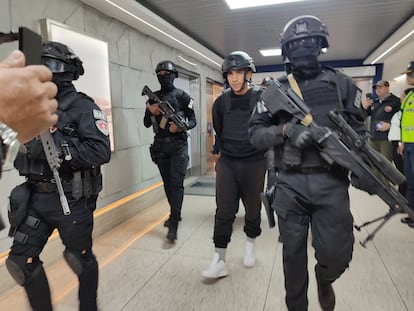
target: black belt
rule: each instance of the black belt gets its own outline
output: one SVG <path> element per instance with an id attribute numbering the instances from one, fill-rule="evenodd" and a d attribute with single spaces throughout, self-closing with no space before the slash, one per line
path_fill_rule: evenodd
<path id="1" fill-rule="evenodd" d="M 331 171 L 331 167 L 326 167 L 321 166 L 317 167 L 300 167 L 290 168 L 286 170 L 286 172 L 291 173 L 311 174 L 322 173 L 326 173 Z"/>
<path id="2" fill-rule="evenodd" d="M 36 192 L 41 192 L 45 193 L 58 192 L 57 186 L 56 183 L 51 182 L 47 182 L 35 181 L 29 179 L 28 181 L 30 184 L 32 189 Z M 62 179 L 62 185 L 64 192 L 72 192 L 72 185 L 71 181 L 63 181 Z"/>
<path id="3" fill-rule="evenodd" d="M 156 138 L 155 137 L 154 142 L 159 142 L 163 143 L 168 142 L 172 142 L 173 140 L 171 138 L 167 137 L 163 138 Z"/>
<path id="4" fill-rule="evenodd" d="M 173 142 L 182 141 L 182 142 L 186 141 L 186 138 L 178 137 L 163 137 L 157 138 L 158 137 L 154 138 L 154 142 L 166 143 L 167 142 Z"/>

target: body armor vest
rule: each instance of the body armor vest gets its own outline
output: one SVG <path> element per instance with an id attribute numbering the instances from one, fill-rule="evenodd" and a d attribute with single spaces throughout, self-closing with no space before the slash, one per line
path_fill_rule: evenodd
<path id="1" fill-rule="evenodd" d="M 248 129 L 247 124 L 261 93 L 261 88 L 255 86 L 250 89 L 248 93 L 242 96 L 237 96 L 232 93 L 231 89 L 226 90 L 223 94 L 223 127 L 220 139 L 223 153 L 234 156 L 246 157 L 257 153 L 257 149 L 251 144 L 248 138 Z M 228 149 L 225 147 L 227 146 L 231 147 Z"/>
<path id="2" fill-rule="evenodd" d="M 158 98 L 162 101 L 168 101 L 177 113 L 183 110 L 182 104 L 180 101 L 184 91 L 180 89 L 174 88 L 173 90 L 167 93 L 161 93 L 161 91 L 156 91 L 155 93 Z M 184 139 L 188 138 L 186 132 L 170 133 L 168 129 L 168 125 L 164 128 L 160 127 L 160 122 L 162 121 L 163 115 L 153 116 L 152 120 L 154 132 L 158 138 L 172 136 L 177 138 L 181 137 Z"/>
<path id="3" fill-rule="evenodd" d="M 328 117 L 328 111 L 335 109 L 339 111 L 343 110 L 342 102 L 339 97 L 337 85 L 334 81 L 328 81 L 323 79 L 310 80 L 303 82 L 299 82 L 300 89 L 304 98 L 306 104 L 311 109 L 311 113 L 316 124 L 333 128 L 334 125 Z M 320 167 L 327 164 L 325 160 L 320 155 L 320 153 L 316 146 L 312 146 L 303 150 L 302 151 L 302 160 L 300 166 L 304 168 L 311 167 Z"/>
<path id="4" fill-rule="evenodd" d="M 40 138 L 36 137 L 22 147 L 18 154 L 14 163 L 15 168 L 19 171 L 20 175 L 25 176 L 30 176 L 39 180 L 49 180 L 53 178 L 53 173 L 52 173 L 46 158 Z M 74 92 L 64 98 L 59 104 L 57 111 L 59 118 L 55 126 L 50 128 L 51 134 L 59 151 L 65 142 L 66 139 L 77 136 L 75 120 L 71 120 L 70 115 L 64 113 L 75 102 L 82 96 L 89 97 L 82 93 L 78 93 Z M 59 172 L 62 179 L 72 179 L 72 170 L 67 162 L 63 161 Z"/>

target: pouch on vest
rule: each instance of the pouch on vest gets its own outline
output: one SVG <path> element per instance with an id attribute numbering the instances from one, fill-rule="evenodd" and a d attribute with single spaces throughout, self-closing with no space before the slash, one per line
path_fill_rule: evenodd
<path id="1" fill-rule="evenodd" d="M 283 151 L 283 163 L 288 167 L 300 166 L 301 162 L 302 153 L 300 149 L 295 147 L 287 140 L 286 140 L 284 144 Z"/>
<path id="2" fill-rule="evenodd" d="M 72 192 L 71 194 L 73 198 L 78 199 L 82 197 L 83 195 L 83 189 L 82 176 L 80 171 L 76 172 L 74 172 L 73 175 L 74 176 L 72 180 Z"/>
<path id="3" fill-rule="evenodd" d="M 9 236 L 12 237 L 18 228 L 25 220 L 27 216 L 29 201 L 30 203 L 31 193 L 32 191 L 30 187 L 29 183 L 26 182 L 22 184 L 15 187 L 12 191 L 10 197 L 10 206 L 8 212 L 8 216 L 11 226 L 9 232 Z"/>

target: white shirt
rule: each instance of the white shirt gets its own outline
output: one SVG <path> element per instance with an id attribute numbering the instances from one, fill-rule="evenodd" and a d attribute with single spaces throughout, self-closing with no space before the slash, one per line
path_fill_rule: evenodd
<path id="1" fill-rule="evenodd" d="M 401 139 L 401 132 L 400 125 L 401 115 L 401 111 L 397 111 L 392 117 L 390 122 L 391 124 L 388 135 L 388 140 L 391 141 L 400 141 Z"/>

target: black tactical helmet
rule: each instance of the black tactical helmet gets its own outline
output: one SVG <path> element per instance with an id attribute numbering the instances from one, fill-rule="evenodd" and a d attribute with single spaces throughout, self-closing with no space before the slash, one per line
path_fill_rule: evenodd
<path id="1" fill-rule="evenodd" d="M 256 68 L 253 59 L 246 53 L 242 51 L 234 51 L 224 58 L 224 60 L 222 66 L 222 73 L 224 78 L 226 79 L 227 75 L 228 72 L 232 70 L 237 69 L 249 68 L 252 72 L 256 72 Z"/>
<path id="2" fill-rule="evenodd" d="M 78 56 L 74 54 L 72 50 L 67 46 L 59 42 L 45 41 L 42 48 L 42 63 L 45 65 L 55 74 L 71 73 L 71 80 L 77 80 L 79 76 L 84 74 L 84 70 L 82 62 Z"/>
<path id="3" fill-rule="evenodd" d="M 158 63 L 156 67 L 155 71 L 157 74 L 161 71 L 166 71 L 173 72 L 175 75 L 175 77 L 178 77 L 178 71 L 177 71 L 173 62 L 169 61 L 163 61 L 159 63 Z"/>
<path id="4" fill-rule="evenodd" d="M 282 55 L 287 57 L 287 50 L 286 50 L 288 43 L 299 39 L 310 38 L 320 38 L 320 49 L 327 48 L 329 47 L 328 39 L 328 35 L 327 28 L 317 17 L 309 15 L 303 15 L 292 19 L 286 24 L 281 35 L 280 41 L 282 46 Z"/>

